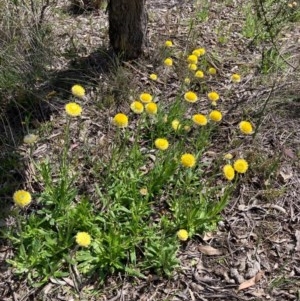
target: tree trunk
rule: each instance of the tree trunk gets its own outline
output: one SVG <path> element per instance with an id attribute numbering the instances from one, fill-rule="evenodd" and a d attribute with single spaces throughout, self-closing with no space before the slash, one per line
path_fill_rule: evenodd
<path id="1" fill-rule="evenodd" d="M 136 59 L 142 52 L 142 48 L 145 37 L 147 18 L 145 10 L 145 0 L 109 0 L 108 4 L 109 24 L 109 33 L 110 43 L 115 52 L 123 58 L 128 59 Z"/>

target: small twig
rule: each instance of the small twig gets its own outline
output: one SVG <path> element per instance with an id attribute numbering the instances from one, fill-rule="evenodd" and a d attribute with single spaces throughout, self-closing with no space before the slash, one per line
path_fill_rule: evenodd
<path id="1" fill-rule="evenodd" d="M 276 81 L 274 81 L 274 83 L 270 91 L 268 96 L 265 101 L 262 109 L 259 113 L 258 116 L 259 116 L 258 120 L 256 124 L 256 128 L 254 133 L 253 136 L 253 140 L 254 140 L 257 134 L 262 122 L 262 118 L 267 105 L 269 102 L 271 98 L 272 93 L 273 94 L 276 83 Z"/>

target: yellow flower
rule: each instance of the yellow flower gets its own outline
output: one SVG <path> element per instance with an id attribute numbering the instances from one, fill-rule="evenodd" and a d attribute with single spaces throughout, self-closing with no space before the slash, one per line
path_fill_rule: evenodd
<path id="1" fill-rule="evenodd" d="M 154 81 L 156 81 L 158 77 L 156 74 L 153 73 L 149 75 L 149 78 Z"/>
<path id="2" fill-rule="evenodd" d="M 231 77 L 232 82 L 239 83 L 241 80 L 241 76 L 238 74 L 233 74 Z"/>
<path id="3" fill-rule="evenodd" d="M 204 75 L 203 71 L 200 70 L 196 71 L 195 76 L 195 77 L 199 78 L 203 78 L 204 76 Z"/>
<path id="4" fill-rule="evenodd" d="M 85 95 L 85 90 L 81 85 L 75 84 L 77 85 L 73 85 L 71 89 L 72 94 L 77 97 L 80 98 L 84 97 Z"/>
<path id="5" fill-rule="evenodd" d="M 144 196 L 146 196 L 148 193 L 148 189 L 145 187 L 140 189 L 140 194 Z"/>
<path id="6" fill-rule="evenodd" d="M 153 102 L 149 102 L 151 103 L 146 104 L 145 109 L 148 114 L 155 115 L 157 112 L 157 104 Z"/>
<path id="7" fill-rule="evenodd" d="M 190 70 L 195 71 L 197 70 L 197 65 L 195 64 L 189 64 L 188 67 Z"/>
<path id="8" fill-rule="evenodd" d="M 169 146 L 169 144 L 167 140 L 162 138 L 159 138 L 155 140 L 155 146 L 160 150 L 166 150 Z"/>
<path id="9" fill-rule="evenodd" d="M 205 48 L 197 48 L 196 51 L 200 53 L 200 56 L 203 56 L 206 52 Z"/>
<path id="10" fill-rule="evenodd" d="M 184 94 L 184 99 L 188 102 L 193 103 L 197 101 L 198 99 L 197 95 L 193 92 L 191 91 L 189 91 Z"/>
<path id="11" fill-rule="evenodd" d="M 211 67 L 210 66 L 209 71 L 208 69 L 209 74 L 214 75 L 218 72 L 217 71 L 215 68 Z"/>
<path id="12" fill-rule="evenodd" d="M 76 236 L 76 243 L 80 246 L 84 247 L 88 247 L 90 245 L 91 241 L 91 236 L 86 232 L 78 232 Z"/>
<path id="13" fill-rule="evenodd" d="M 176 119 L 172 121 L 172 128 L 176 131 L 180 129 L 181 127 L 181 126 L 180 122 Z"/>
<path id="14" fill-rule="evenodd" d="M 141 94 L 140 95 L 140 100 L 144 103 L 149 103 L 151 102 L 153 98 L 151 94 L 147 93 L 143 93 Z"/>
<path id="15" fill-rule="evenodd" d="M 173 45 L 173 44 L 171 40 L 167 40 L 165 43 L 165 46 L 168 47 L 172 47 Z"/>
<path id="16" fill-rule="evenodd" d="M 224 176 L 228 181 L 232 181 L 233 180 L 235 175 L 235 171 L 233 167 L 229 164 L 225 165 L 223 168 L 223 172 Z"/>
<path id="17" fill-rule="evenodd" d="M 133 101 L 135 102 L 131 103 L 130 107 L 133 112 L 137 114 L 141 114 L 144 110 L 144 107 L 142 103 L 138 101 Z"/>
<path id="18" fill-rule="evenodd" d="M 24 136 L 23 142 L 26 144 L 32 144 L 37 141 L 38 137 L 37 135 L 32 134 L 28 134 Z"/>
<path id="19" fill-rule="evenodd" d="M 128 126 L 128 118 L 125 114 L 121 113 L 119 113 L 115 115 L 113 119 L 113 123 L 118 127 L 120 128 L 124 128 Z"/>
<path id="20" fill-rule="evenodd" d="M 187 153 L 181 156 L 181 164 L 185 167 L 190 168 L 195 166 L 196 162 L 195 156 L 191 154 Z"/>
<path id="21" fill-rule="evenodd" d="M 251 123 L 247 121 L 241 121 L 239 124 L 239 128 L 243 134 L 249 135 L 253 133 L 253 129 Z"/>
<path id="22" fill-rule="evenodd" d="M 186 241 L 188 239 L 189 235 L 187 231 L 183 229 L 182 229 L 178 231 L 177 234 L 178 239 L 182 241 Z"/>
<path id="23" fill-rule="evenodd" d="M 80 116 L 82 112 L 82 109 L 80 105 L 76 103 L 72 102 L 69 103 L 65 105 L 65 110 L 68 115 L 74 117 Z"/>
<path id="24" fill-rule="evenodd" d="M 191 128 L 189 125 L 185 125 L 184 128 L 185 131 L 188 132 L 192 129 Z"/>
<path id="25" fill-rule="evenodd" d="M 205 115 L 201 114 L 196 114 L 192 116 L 192 119 L 194 123 L 198 125 L 205 126 L 207 123 L 207 119 Z"/>
<path id="26" fill-rule="evenodd" d="M 210 112 L 209 117 L 212 121 L 218 122 L 222 120 L 222 113 L 220 111 L 214 110 Z"/>
<path id="27" fill-rule="evenodd" d="M 233 168 L 234 166 L 235 171 L 237 171 L 239 173 L 245 173 L 248 169 L 248 164 L 246 160 L 242 159 L 237 159 L 234 163 Z"/>
<path id="28" fill-rule="evenodd" d="M 196 55 L 192 54 L 193 55 L 189 55 L 187 59 L 188 63 L 193 64 L 197 64 L 198 62 L 198 57 Z"/>
<path id="29" fill-rule="evenodd" d="M 164 64 L 169 67 L 170 66 L 174 65 L 173 64 L 173 62 L 172 58 L 167 58 L 164 60 Z"/>
<path id="30" fill-rule="evenodd" d="M 32 198 L 30 193 L 24 190 L 17 190 L 13 195 L 13 199 L 16 205 L 23 208 L 24 207 L 31 203 Z"/>
<path id="31" fill-rule="evenodd" d="M 190 84 L 191 81 L 190 78 L 186 77 L 184 80 L 185 85 L 186 84 Z"/>
<path id="32" fill-rule="evenodd" d="M 233 155 L 229 153 L 228 153 L 224 155 L 224 159 L 227 160 L 231 160 L 233 157 Z"/>
<path id="33" fill-rule="evenodd" d="M 198 57 L 202 54 L 201 53 L 198 49 L 196 49 L 191 53 L 194 55 Z"/>
<path id="34" fill-rule="evenodd" d="M 210 91 L 207 95 L 210 101 L 211 100 L 213 102 L 215 102 L 219 100 L 219 94 L 217 92 L 213 91 L 211 93 Z"/>

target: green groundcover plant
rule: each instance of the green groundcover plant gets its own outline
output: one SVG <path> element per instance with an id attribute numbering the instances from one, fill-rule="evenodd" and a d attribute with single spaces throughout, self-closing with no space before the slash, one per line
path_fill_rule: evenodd
<path id="1" fill-rule="evenodd" d="M 88 193 L 79 190 L 76 185 L 80 178 L 80 172 L 76 171 L 72 151 L 70 147 L 72 135 L 71 127 L 77 127 L 80 132 L 81 115 L 87 110 L 76 101 L 85 97 L 85 89 L 79 85 L 72 86 L 73 101 L 65 105 L 64 143 L 60 157 L 38 161 L 31 159 L 37 170 L 37 178 L 43 188 L 38 194 L 23 189 L 14 192 L 13 199 L 16 205 L 12 211 L 16 221 L 16 225 L 7 229 L 3 232 L 14 248 L 14 257 L 8 261 L 16 274 L 26 276 L 32 285 L 38 286 L 44 283 L 51 277 L 63 277 L 68 275 L 70 266 L 75 266 L 78 271 L 86 276 L 97 275 L 102 279 L 116 272 L 122 272 L 129 275 L 143 277 L 150 272 L 170 276 L 180 265 L 177 254 L 180 246 L 195 235 L 214 230 L 220 218 L 220 214 L 228 202 L 237 182 L 248 169 L 248 162 L 241 156 L 234 158 L 230 153 L 218 155 L 214 160 L 205 160 L 213 139 L 218 133 L 220 124 L 224 116 L 218 107 L 223 97 L 205 81 L 214 77 L 231 82 L 232 87 L 237 86 L 242 79 L 241 74 L 233 74 L 227 79 L 222 79 L 217 70 L 207 63 L 205 48 L 197 48 L 191 54 L 176 58 L 173 54 L 174 44 L 168 40 L 164 47 L 164 69 L 161 75 L 152 72 L 148 77 L 152 87 L 165 81 L 179 65 L 183 66 L 181 74 L 182 82 L 174 99 L 164 103 L 149 91 L 142 91 L 128 107 L 127 113 L 119 112 L 112 119 L 115 136 L 107 158 L 100 158 L 89 171 L 95 180 L 89 184 L 94 186 L 97 196 L 90 197 Z M 251 135 L 254 131 L 250 121 L 241 120 L 236 136 Z M 24 139 L 31 153 L 38 141 L 38 136 L 29 133 Z M 200 97 L 206 105 L 200 110 L 199 102 Z M 193 89 L 200 86 L 200 92 Z"/>

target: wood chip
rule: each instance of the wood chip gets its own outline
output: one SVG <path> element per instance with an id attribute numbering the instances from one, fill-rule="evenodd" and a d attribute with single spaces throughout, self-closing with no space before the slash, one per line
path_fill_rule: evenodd
<path id="1" fill-rule="evenodd" d="M 297 229 L 295 233 L 296 241 L 296 245 L 295 249 L 296 251 L 300 251 L 300 231 L 298 230 Z"/>
<path id="2" fill-rule="evenodd" d="M 260 281 L 260 280 L 264 274 L 264 273 L 265 272 L 262 271 L 258 272 L 255 276 L 244 282 L 239 285 L 238 290 L 238 291 L 241 290 L 248 288 L 255 285 L 256 283 Z"/>
<path id="3" fill-rule="evenodd" d="M 198 247 L 198 250 L 202 253 L 208 255 L 221 255 L 222 253 L 222 251 L 218 249 L 212 247 L 208 245 L 204 246 L 205 245 L 202 245 Z"/>

